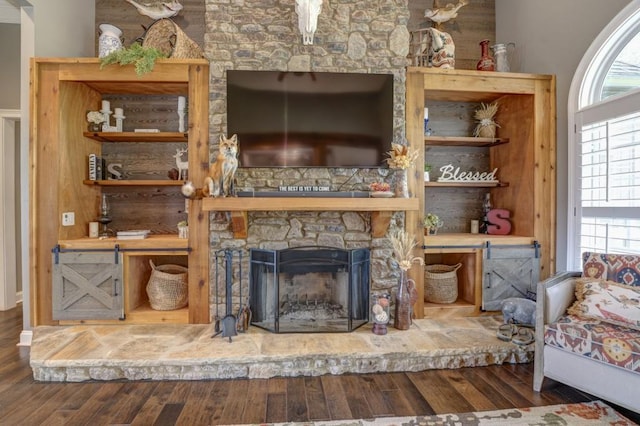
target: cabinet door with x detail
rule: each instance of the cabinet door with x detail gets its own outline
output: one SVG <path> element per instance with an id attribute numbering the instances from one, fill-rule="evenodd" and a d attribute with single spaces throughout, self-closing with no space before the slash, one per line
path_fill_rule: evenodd
<path id="1" fill-rule="evenodd" d="M 482 309 L 486 311 L 499 311 L 502 307 L 502 301 L 507 298 L 515 297 L 522 298 L 534 298 L 540 275 L 540 250 L 534 247 L 530 248 L 505 246 L 499 247 L 493 247 L 483 250 L 483 268 Z"/>
<path id="2" fill-rule="evenodd" d="M 99 253 L 91 252 L 62 252 L 53 255 L 53 281 L 52 286 L 53 320 L 62 320 L 123 319 L 122 259 L 121 254 L 112 252 Z"/>

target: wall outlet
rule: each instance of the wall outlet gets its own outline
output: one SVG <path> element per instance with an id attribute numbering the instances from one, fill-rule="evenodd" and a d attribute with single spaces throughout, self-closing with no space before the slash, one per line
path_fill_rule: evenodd
<path id="1" fill-rule="evenodd" d="M 73 226 L 75 223 L 75 216 L 74 212 L 64 212 L 62 215 L 62 225 L 65 226 Z"/>

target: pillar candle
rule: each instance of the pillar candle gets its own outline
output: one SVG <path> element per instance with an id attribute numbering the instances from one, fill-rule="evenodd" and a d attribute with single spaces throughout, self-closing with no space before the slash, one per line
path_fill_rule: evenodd
<path id="1" fill-rule="evenodd" d="M 186 105 L 186 98 L 183 96 L 179 96 L 178 99 L 178 110 L 184 110 Z"/>
<path id="2" fill-rule="evenodd" d="M 92 238 L 98 238 L 99 234 L 99 223 L 97 222 L 90 222 L 89 225 L 89 237 Z"/>
<path id="3" fill-rule="evenodd" d="M 102 111 L 110 111 L 110 102 L 106 100 L 102 100 Z"/>
<path id="4" fill-rule="evenodd" d="M 116 108 L 114 109 L 115 113 L 115 116 L 118 117 L 122 117 L 123 115 L 123 109 L 121 108 Z"/>

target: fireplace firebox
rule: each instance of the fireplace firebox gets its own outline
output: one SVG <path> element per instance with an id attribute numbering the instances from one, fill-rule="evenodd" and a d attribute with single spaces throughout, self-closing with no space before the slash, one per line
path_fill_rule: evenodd
<path id="1" fill-rule="evenodd" d="M 368 322 L 369 313 L 370 249 L 346 250 L 328 247 L 301 247 L 281 250 L 250 249 L 250 306 L 252 314 L 251 324 L 275 333 L 350 332 Z"/>

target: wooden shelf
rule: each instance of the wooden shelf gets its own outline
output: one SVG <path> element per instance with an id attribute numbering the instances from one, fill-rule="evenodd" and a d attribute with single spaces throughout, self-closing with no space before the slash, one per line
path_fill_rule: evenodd
<path id="1" fill-rule="evenodd" d="M 419 210 L 418 198 L 360 198 L 300 197 L 234 197 L 216 198 L 210 197 L 203 199 L 203 211 L 210 211 L 398 211 Z"/>
<path id="2" fill-rule="evenodd" d="M 117 239 L 113 237 L 103 239 L 86 237 L 77 239 L 58 240 L 58 243 L 62 249 L 113 249 L 117 243 L 123 249 L 129 248 L 142 249 L 175 249 L 176 254 L 186 254 L 188 247 L 188 239 L 182 239 L 177 236 L 172 234 L 158 235 L 153 234 L 144 239 L 134 240 L 127 240 Z"/>
<path id="3" fill-rule="evenodd" d="M 188 134 L 179 132 L 83 132 L 84 136 L 100 142 L 150 142 L 154 143 L 161 142 L 188 142 Z"/>
<path id="4" fill-rule="evenodd" d="M 509 138 L 492 138 L 470 137 L 457 137 L 435 136 L 426 136 L 424 139 L 426 146 L 456 146 L 479 147 L 490 147 L 504 144 L 509 142 Z"/>
<path id="5" fill-rule="evenodd" d="M 493 183 L 485 182 L 434 182 L 428 181 L 430 182 L 424 182 L 424 187 L 469 187 L 484 188 L 505 187 L 509 186 L 508 183 L 502 182 Z"/>
<path id="6" fill-rule="evenodd" d="M 371 211 L 372 233 L 373 237 L 381 237 L 386 234 L 393 212 L 400 211 L 419 211 L 419 202 L 417 198 L 345 198 L 301 197 L 259 197 L 255 198 L 243 197 L 229 197 L 225 198 L 203 198 L 203 211 L 224 211 L 231 212 L 232 220 L 232 227 L 236 238 L 246 238 L 247 232 L 247 211 Z"/>
<path id="7" fill-rule="evenodd" d="M 107 186 L 182 186 L 184 183 L 184 181 L 178 180 L 117 180 L 85 180 L 82 182 L 86 185 Z"/>
<path id="8" fill-rule="evenodd" d="M 187 324 L 189 323 L 189 308 L 187 307 L 173 310 L 163 311 L 152 309 L 148 302 L 139 306 L 126 314 L 125 320 L 136 324 L 155 323 L 164 323 Z"/>
<path id="9" fill-rule="evenodd" d="M 473 249 L 474 247 L 480 248 L 488 242 L 495 245 L 529 245 L 533 243 L 534 238 L 530 236 L 504 235 L 476 234 L 466 233 L 440 233 L 436 235 L 425 235 L 424 238 L 425 253 L 442 253 L 446 251 L 459 252 L 464 248 Z"/>

